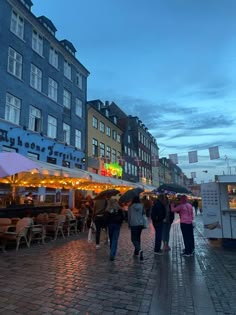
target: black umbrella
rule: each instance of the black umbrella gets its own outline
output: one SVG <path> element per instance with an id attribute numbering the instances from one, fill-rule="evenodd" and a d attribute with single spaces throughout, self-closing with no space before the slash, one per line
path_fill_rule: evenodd
<path id="1" fill-rule="evenodd" d="M 109 189 L 105 190 L 99 193 L 94 199 L 95 200 L 100 199 L 104 199 L 109 198 L 116 195 L 120 193 L 120 191 L 115 189 Z"/>
<path id="2" fill-rule="evenodd" d="M 144 191 L 144 189 L 137 187 L 139 188 L 135 188 L 127 191 L 121 196 L 119 200 L 119 204 L 125 203 L 130 201 L 136 196 L 137 196 Z"/>
<path id="3" fill-rule="evenodd" d="M 192 192 L 187 189 L 187 188 L 177 184 L 164 184 L 160 186 L 159 187 L 157 191 L 160 193 L 163 193 L 167 191 L 167 192 L 184 193 L 189 194 Z"/>

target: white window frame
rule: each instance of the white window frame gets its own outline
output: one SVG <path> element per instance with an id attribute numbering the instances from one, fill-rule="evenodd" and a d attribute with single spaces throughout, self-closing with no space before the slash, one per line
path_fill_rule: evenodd
<path id="1" fill-rule="evenodd" d="M 108 126 L 106 126 L 106 135 L 110 137 L 111 137 L 111 128 Z"/>
<path id="2" fill-rule="evenodd" d="M 75 113 L 78 117 L 82 118 L 83 112 L 83 103 L 80 99 L 76 98 L 75 101 Z"/>
<path id="3" fill-rule="evenodd" d="M 98 119 L 97 118 L 93 116 L 92 121 L 92 126 L 97 129 L 98 129 Z"/>
<path id="4" fill-rule="evenodd" d="M 6 120 L 15 124 L 19 125 L 20 123 L 20 118 L 21 104 L 21 100 L 18 98 L 9 93 L 7 93 L 6 96 L 5 116 L 5 120 Z"/>
<path id="5" fill-rule="evenodd" d="M 82 90 L 83 88 L 83 77 L 81 73 L 77 72 L 76 75 L 76 84 L 78 87 L 78 88 Z"/>
<path id="6" fill-rule="evenodd" d="M 58 69 L 58 52 L 52 47 L 50 47 L 49 56 L 49 63 L 54 67 L 57 69 Z"/>
<path id="7" fill-rule="evenodd" d="M 23 63 L 22 59 L 22 55 L 21 55 L 16 51 L 13 48 L 9 47 L 8 52 L 8 72 L 15 76 L 16 77 L 20 79 L 22 79 L 22 67 Z"/>
<path id="8" fill-rule="evenodd" d="M 42 35 L 41 35 L 35 30 L 33 30 L 32 35 L 32 49 L 36 52 L 41 56 L 43 56 L 43 39 Z"/>
<path id="9" fill-rule="evenodd" d="M 107 157 L 110 161 L 111 159 L 111 147 L 110 146 L 106 146 L 106 159 Z"/>
<path id="10" fill-rule="evenodd" d="M 70 63 L 66 60 L 64 60 L 64 76 L 70 80 L 71 80 L 71 72 L 72 74 L 71 69 L 71 64 L 68 64 Z"/>
<path id="11" fill-rule="evenodd" d="M 31 87 L 32 87 L 41 92 L 42 90 L 42 72 L 38 67 L 33 64 L 31 64 L 30 82 Z"/>
<path id="12" fill-rule="evenodd" d="M 68 144 L 70 144 L 70 125 L 69 125 L 65 123 L 63 123 L 63 141 Z"/>
<path id="13" fill-rule="evenodd" d="M 96 156 L 97 158 L 98 154 L 98 140 L 93 138 L 92 141 L 92 152 L 93 156 Z"/>
<path id="14" fill-rule="evenodd" d="M 42 124 L 42 115 L 41 110 L 33 106 L 30 106 L 29 111 L 29 129 L 33 131 L 40 132 L 41 132 Z"/>
<path id="15" fill-rule="evenodd" d="M 117 140 L 117 131 L 116 130 L 112 130 L 112 138 L 113 140 Z"/>
<path id="16" fill-rule="evenodd" d="M 82 132 L 80 130 L 76 129 L 75 130 L 75 147 L 81 150 L 82 146 Z"/>
<path id="17" fill-rule="evenodd" d="M 11 21 L 10 29 L 11 31 L 12 32 L 21 39 L 23 39 L 24 35 L 24 20 L 16 11 L 12 10 Z"/>
<path id="18" fill-rule="evenodd" d="M 117 142 L 120 143 L 121 142 L 121 138 L 120 134 L 117 134 Z"/>
<path id="19" fill-rule="evenodd" d="M 71 109 L 71 105 L 72 97 L 71 93 L 66 89 L 64 89 L 63 92 L 63 106 L 69 109 Z"/>
<path id="20" fill-rule="evenodd" d="M 48 121 L 47 136 L 51 138 L 57 138 L 57 119 L 54 117 L 50 115 L 48 115 Z"/>
<path id="21" fill-rule="evenodd" d="M 56 102 L 57 102 L 58 94 L 58 83 L 53 79 L 49 77 L 48 84 L 48 97 L 55 101 Z"/>
<path id="22" fill-rule="evenodd" d="M 105 131 L 105 124 L 104 123 L 100 121 L 99 126 L 99 128 L 100 132 L 104 133 Z"/>
<path id="23" fill-rule="evenodd" d="M 99 156 L 105 158 L 105 144 L 102 142 L 100 142 L 100 149 L 99 147 L 100 151 L 99 154 L 101 155 Z"/>

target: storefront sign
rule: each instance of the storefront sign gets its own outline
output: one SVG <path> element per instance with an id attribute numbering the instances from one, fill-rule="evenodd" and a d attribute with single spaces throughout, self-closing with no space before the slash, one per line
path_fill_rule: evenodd
<path id="1" fill-rule="evenodd" d="M 104 167 L 101 171 L 101 175 L 110 177 L 114 177 L 114 176 L 118 177 L 122 177 L 122 172 L 123 172 L 122 168 L 118 163 L 114 163 L 108 164 L 109 163 L 104 163 Z"/>

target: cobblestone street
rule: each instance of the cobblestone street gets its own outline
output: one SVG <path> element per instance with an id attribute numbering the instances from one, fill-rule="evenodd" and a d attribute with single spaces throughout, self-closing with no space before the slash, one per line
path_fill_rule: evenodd
<path id="1" fill-rule="evenodd" d="M 170 246 L 172 250 L 162 256 L 153 256 L 153 231 L 152 226 L 143 232 L 144 262 L 132 257 L 133 249 L 130 239 L 130 233 L 125 223 L 122 228 L 117 256 L 114 262 L 109 261 L 108 245 L 102 245 L 100 249 L 96 251 L 94 243 L 87 243 L 87 233 L 82 233 L 76 236 L 49 242 L 44 245 L 33 244 L 30 249 L 21 247 L 17 253 L 12 249 L 4 253 L 0 253 L 0 313 L 6 315 L 30 315 L 53 314 L 57 315 L 74 314 L 102 314 L 107 315 L 111 314 L 180 315 L 186 314 L 209 315 L 236 314 L 236 269 L 236 259 L 235 250 L 222 249 L 218 241 L 207 241 L 202 235 L 202 216 L 197 216 L 196 221 L 195 236 L 196 252 L 194 257 L 184 257 L 180 256 L 183 246 L 178 220 L 172 225 Z"/>

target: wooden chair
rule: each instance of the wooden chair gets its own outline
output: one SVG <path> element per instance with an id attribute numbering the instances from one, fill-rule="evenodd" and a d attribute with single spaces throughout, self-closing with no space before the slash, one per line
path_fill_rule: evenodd
<path id="1" fill-rule="evenodd" d="M 30 226 L 32 226 L 33 222 L 33 220 L 32 219 L 27 217 L 27 218 L 20 219 L 17 223 L 15 227 L 14 225 L 8 226 L 8 230 L 1 234 L 1 236 L 3 244 L 3 250 L 5 250 L 6 246 L 6 244 L 10 241 L 12 241 L 16 243 L 16 251 L 18 251 L 21 241 L 23 241 L 27 246 L 28 248 L 30 245 L 28 239 L 28 234 Z"/>

